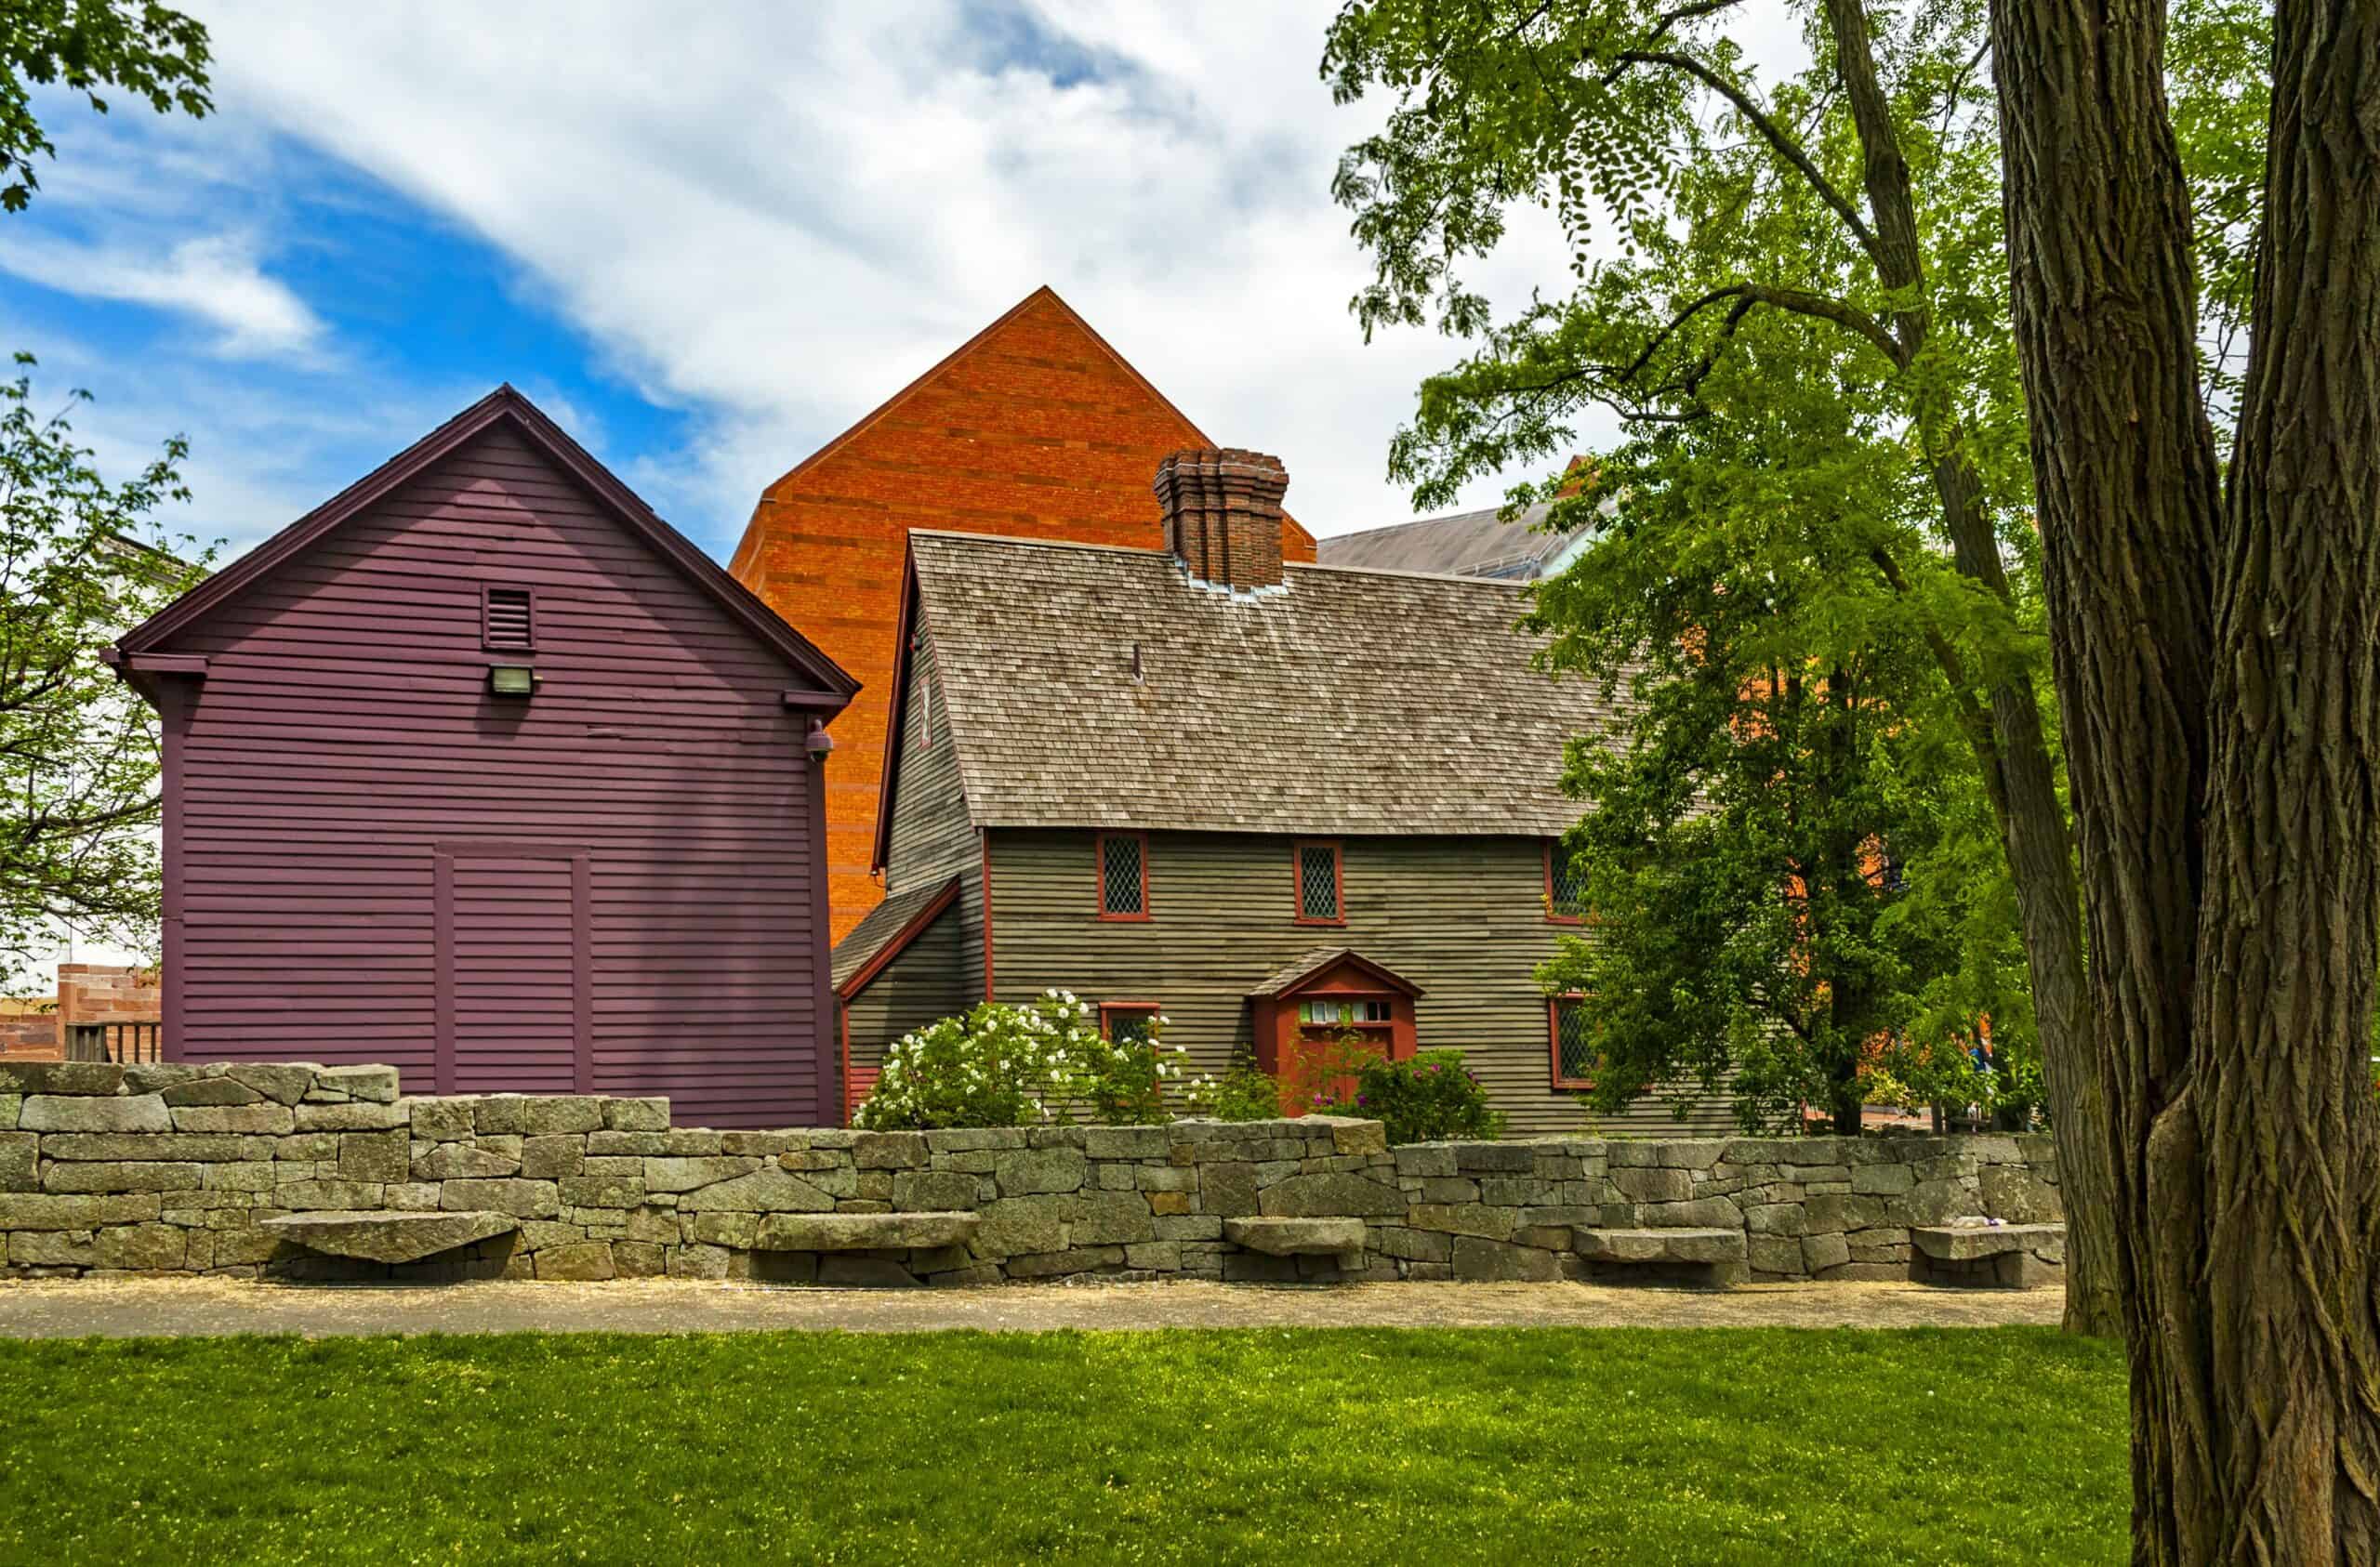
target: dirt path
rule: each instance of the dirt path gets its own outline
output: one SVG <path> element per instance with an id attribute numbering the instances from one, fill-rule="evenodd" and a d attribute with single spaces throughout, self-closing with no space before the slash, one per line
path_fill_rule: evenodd
<path id="1" fill-rule="evenodd" d="M 1296 1326 L 1858 1327 L 2055 1325 L 2062 1309 L 2061 1290 L 1967 1291 L 1894 1284 L 1846 1284 L 1748 1287 L 1724 1292 L 1577 1284 L 1389 1283 L 1314 1288 L 1200 1284 L 1011 1286 L 956 1291 L 906 1291 L 755 1286 L 657 1281 L 588 1284 L 483 1283 L 427 1287 L 279 1285 L 205 1280 L 0 1283 L 0 1337 L 447 1334 L 535 1331 L 667 1333 L 823 1330 L 900 1332 L 965 1329 L 1009 1332 Z"/>

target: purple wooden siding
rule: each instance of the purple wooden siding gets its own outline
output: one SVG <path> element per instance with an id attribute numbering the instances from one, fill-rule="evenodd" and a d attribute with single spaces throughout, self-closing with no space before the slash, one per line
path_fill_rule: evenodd
<path id="1" fill-rule="evenodd" d="M 539 452 L 501 423 L 196 622 L 172 647 L 209 658 L 168 747 L 178 980 L 165 1049 L 174 1060 L 287 1059 L 397 1063 L 409 1093 L 437 1090 L 443 1038 L 455 1088 L 669 1094 L 681 1125 L 772 1126 L 818 1121 L 820 1006 L 818 868 L 802 714 L 784 707 L 785 690 L 814 683 L 740 625 Z M 536 596 L 534 653 L 492 653 L 482 648 L 483 587 L 531 587 Z M 542 683 L 527 703 L 487 693 L 488 665 L 531 662 Z"/>
<path id="2" fill-rule="evenodd" d="M 447 917 L 438 920 L 439 959 L 436 981 L 442 1048 L 432 1073 L 441 1093 L 518 1091 L 566 1094 L 581 1089 L 580 1011 L 592 979 L 582 965 L 577 897 L 592 856 L 558 849 L 550 853 L 476 854 L 458 845 L 438 855 L 435 894 Z"/>

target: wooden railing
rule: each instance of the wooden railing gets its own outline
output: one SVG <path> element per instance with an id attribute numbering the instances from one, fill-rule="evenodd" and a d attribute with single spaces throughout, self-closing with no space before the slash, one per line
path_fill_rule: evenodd
<path id="1" fill-rule="evenodd" d="M 76 1023 L 64 1025 L 66 1060 L 126 1063 L 152 1062 L 160 1060 L 160 1023 L 153 1020 Z"/>

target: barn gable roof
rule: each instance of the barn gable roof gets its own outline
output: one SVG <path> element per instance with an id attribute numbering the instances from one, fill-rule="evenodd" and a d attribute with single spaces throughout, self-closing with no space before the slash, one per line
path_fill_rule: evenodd
<path id="1" fill-rule="evenodd" d="M 508 424 L 599 500 L 629 532 L 641 539 L 726 613 L 836 699 L 837 708 L 859 690 L 855 680 L 684 536 L 655 514 L 646 503 L 516 388 L 506 383 L 355 483 L 270 537 L 119 639 L 113 652 L 125 661 L 162 651 L 175 639 L 316 543 L 497 424 Z"/>

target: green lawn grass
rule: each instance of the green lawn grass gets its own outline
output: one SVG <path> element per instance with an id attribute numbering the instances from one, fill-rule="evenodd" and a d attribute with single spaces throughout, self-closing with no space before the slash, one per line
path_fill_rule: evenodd
<path id="1" fill-rule="evenodd" d="M 274 1338 L 0 1343 L 0 1560 L 14 1561 L 906 1560 L 1853 1562 L 2118 1561 L 2123 1554 L 2127 1495 L 2123 1365 L 2113 1347 L 2016 1328 L 1953 1331 L 1305 1330 L 1025 1336 L 536 1336 L 305 1341 Z"/>

